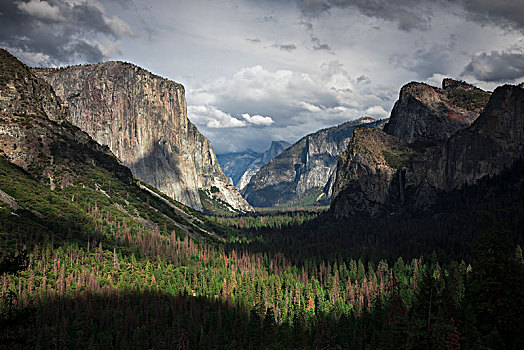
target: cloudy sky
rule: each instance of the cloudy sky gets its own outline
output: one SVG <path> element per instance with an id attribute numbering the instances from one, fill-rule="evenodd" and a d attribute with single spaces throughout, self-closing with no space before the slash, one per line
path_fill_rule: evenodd
<path id="1" fill-rule="evenodd" d="M 129 61 L 185 85 L 189 119 L 211 140 L 217 153 L 252 149 L 260 152 L 269 147 L 271 140 L 296 141 L 305 134 L 366 115 L 387 118 L 402 85 L 411 81 L 422 81 L 438 86 L 443 77 L 462 79 L 489 90 L 503 83 L 524 82 L 524 0 L 224 0 L 0 0 L 0 46 L 7 49 L 31 66 L 54 66 L 111 60 Z"/>

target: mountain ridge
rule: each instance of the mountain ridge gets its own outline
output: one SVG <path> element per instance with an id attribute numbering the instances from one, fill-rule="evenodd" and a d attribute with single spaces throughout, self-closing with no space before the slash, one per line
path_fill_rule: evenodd
<path id="1" fill-rule="evenodd" d="M 104 229 L 106 236 L 99 229 L 96 219 L 104 216 L 111 225 L 117 220 L 142 235 L 158 235 L 158 224 L 176 236 L 188 236 L 200 240 L 221 240 L 220 236 L 211 230 L 196 212 L 171 199 L 149 185 L 133 178 L 131 171 L 120 162 L 107 146 L 100 145 L 85 132 L 70 123 L 69 111 L 47 82 L 35 76 L 29 68 L 6 50 L 0 49 L 0 172 L 1 178 L 0 201 L 8 205 L 10 209 L 0 206 L 4 230 L 12 224 L 22 236 L 62 241 L 70 239 L 79 240 L 103 240 L 114 245 L 113 231 Z"/>
<path id="2" fill-rule="evenodd" d="M 424 83 L 416 82 L 410 82 L 402 87 L 399 94 L 399 98 L 392 109 L 389 121 L 383 128 L 386 133 L 396 136 L 409 143 L 420 141 L 438 141 L 446 139 L 459 130 L 471 124 L 478 116 L 489 98 L 490 93 L 464 82 L 447 78 L 443 80 L 441 89 Z"/>
<path id="3" fill-rule="evenodd" d="M 129 167 L 135 176 L 159 189 L 171 197 L 198 210 L 204 210 L 202 196 L 208 196 L 226 203 L 233 210 L 248 211 L 252 209 L 228 181 L 219 166 L 212 145 L 187 118 L 187 110 L 184 87 L 180 84 L 159 76 L 130 63 L 114 61 L 97 64 L 65 67 L 56 69 L 33 69 L 35 74 L 48 81 L 71 111 L 71 122 L 87 132 L 97 141 L 108 146 L 123 163 Z M 211 188 L 219 189 L 212 193 Z"/>
<path id="4" fill-rule="evenodd" d="M 409 134 L 405 134 L 403 139 L 383 131 L 364 132 L 357 130 L 346 151 L 341 155 L 337 172 L 337 180 L 331 212 L 340 217 L 355 215 L 379 216 L 422 211 L 428 211 L 441 195 L 466 186 L 473 185 L 486 176 L 496 176 L 521 158 L 524 147 L 524 89 L 510 84 L 496 88 L 481 113 L 472 123 L 446 138 L 444 130 L 442 140 L 436 140 L 431 137 L 413 142 Z"/>
<path id="5" fill-rule="evenodd" d="M 263 167 L 251 178 L 250 182 L 241 193 L 251 205 L 258 206 L 311 205 L 327 204 L 330 200 L 334 174 L 339 153 L 343 151 L 348 144 L 352 131 L 357 125 L 364 124 L 379 126 L 384 121 L 378 121 L 370 117 L 363 117 L 356 120 L 343 123 L 333 127 L 325 128 L 305 136 L 289 147 Z"/>
<path id="6" fill-rule="evenodd" d="M 241 191 L 246 186 L 253 175 L 264 165 L 279 154 L 286 148 L 291 145 L 285 141 L 272 141 L 269 148 L 263 152 L 256 152 L 250 149 L 246 151 L 221 154 L 217 155 L 217 158 L 225 174 L 232 180 L 234 185 Z"/>
<path id="7" fill-rule="evenodd" d="M 0 135 L 3 156 L 30 173 L 41 181 L 48 184 L 52 187 L 69 185 L 75 177 L 71 164 L 79 164 L 83 166 L 98 165 L 114 173 L 126 182 L 132 182 L 131 172 L 119 162 L 108 148 L 98 144 L 87 134 L 68 122 L 68 110 L 62 104 L 50 85 L 34 76 L 30 69 L 7 51 L 0 48 L 0 61 L 2 65 L 2 80 L 0 84 Z"/>

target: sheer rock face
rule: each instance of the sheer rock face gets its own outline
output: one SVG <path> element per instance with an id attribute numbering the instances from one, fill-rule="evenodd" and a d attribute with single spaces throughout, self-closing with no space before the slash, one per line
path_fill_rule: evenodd
<path id="1" fill-rule="evenodd" d="M 396 136 L 409 143 L 420 141 L 439 141 L 447 139 L 457 131 L 470 125 L 479 115 L 491 94 L 468 84 L 450 79 L 444 79 L 441 89 L 422 83 L 413 82 L 406 85 L 401 89 L 399 97 L 391 113 L 390 119 L 384 128 L 385 133 Z"/>
<path id="2" fill-rule="evenodd" d="M 261 168 L 251 179 L 249 183 L 244 189 L 242 193 L 249 203 L 255 206 L 263 207 L 285 205 L 324 204 L 329 202 L 337 163 L 338 155 L 346 148 L 354 128 L 362 124 L 370 124 L 378 126 L 380 122 L 368 117 L 345 123 L 335 127 L 324 129 L 303 138 L 288 148 Z"/>
<path id="3" fill-rule="evenodd" d="M 515 161 L 524 155 L 524 88 L 516 86 L 506 85 L 496 89 L 480 117 L 468 128 L 451 137 L 441 148 L 440 154 L 442 162 L 439 168 L 444 169 L 438 183 L 442 189 L 449 190 L 467 184 L 475 184 L 481 177 L 497 175 L 505 168 L 509 168 Z"/>
<path id="4" fill-rule="evenodd" d="M 356 130 L 348 148 L 340 157 L 331 210 L 337 216 L 364 215 L 373 216 L 388 215 L 400 212 L 423 211 L 428 210 L 440 194 L 469 185 L 475 184 L 484 177 L 497 175 L 510 166 L 524 154 L 524 88 L 517 86 L 505 85 L 495 90 L 481 114 L 470 126 L 458 131 L 447 139 L 436 142 L 420 142 L 411 144 L 379 130 Z"/>
<path id="5" fill-rule="evenodd" d="M 0 149 L 3 156 L 30 173 L 44 183 L 49 183 L 52 189 L 56 186 L 67 186 L 74 183 L 78 169 L 77 165 L 88 166 L 100 166 L 113 173 L 125 181 L 132 182 L 131 172 L 117 160 L 107 147 L 102 146 L 94 141 L 90 136 L 68 122 L 68 110 L 63 106 L 50 85 L 35 76 L 30 69 L 5 50 L 0 49 Z"/>
<path id="6" fill-rule="evenodd" d="M 193 208 L 203 210 L 198 190 L 214 187 L 219 189 L 218 197 L 230 204 L 233 208 L 241 210 L 252 209 L 229 182 L 219 167 L 214 151 L 210 143 L 187 118 L 187 113 L 184 86 L 163 78 L 131 64 L 119 62 L 107 62 L 96 65 L 75 66 L 58 69 L 36 69 L 35 73 L 50 83 L 71 112 L 70 121 L 93 137 L 98 142 L 109 147 L 118 158 L 133 171 L 134 176 L 152 185 L 173 198 Z"/>

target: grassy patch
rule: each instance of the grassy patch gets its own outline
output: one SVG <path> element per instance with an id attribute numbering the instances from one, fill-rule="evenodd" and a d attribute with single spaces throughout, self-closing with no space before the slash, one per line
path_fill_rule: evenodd
<path id="1" fill-rule="evenodd" d="M 405 167 L 408 165 L 411 155 L 411 153 L 399 150 L 396 150 L 392 149 L 390 150 L 382 150 L 382 154 L 388 166 L 397 169 Z"/>
<path id="2" fill-rule="evenodd" d="M 456 89 L 449 93 L 448 97 L 453 105 L 469 110 L 483 109 L 490 97 L 490 94 L 486 92 L 474 90 L 468 90 Z"/>

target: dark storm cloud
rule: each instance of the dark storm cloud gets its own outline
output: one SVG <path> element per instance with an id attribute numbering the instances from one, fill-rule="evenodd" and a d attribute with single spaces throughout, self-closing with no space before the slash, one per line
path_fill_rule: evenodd
<path id="1" fill-rule="evenodd" d="M 513 53 L 493 51 L 489 53 L 483 53 L 473 56 L 465 68 L 462 74 L 464 76 L 472 76 L 480 81 L 491 82 L 499 82 L 516 80 L 524 77 L 524 53 Z"/>
<path id="2" fill-rule="evenodd" d="M 328 4 L 328 1 L 314 0 L 301 0 L 303 1 L 298 1 L 298 5 L 299 9 L 303 12 L 303 14 L 309 17 L 315 17 L 326 11 L 330 9 L 331 5 Z"/>
<path id="3" fill-rule="evenodd" d="M 275 47 L 280 49 L 281 50 L 285 51 L 290 52 L 296 49 L 296 45 L 292 43 L 288 43 L 290 44 L 273 44 L 272 47 Z"/>
<path id="4" fill-rule="evenodd" d="M 88 32 L 96 33 L 99 32 L 115 37 L 119 36 L 109 25 L 106 21 L 102 12 L 97 8 L 86 3 L 81 3 L 75 5 L 68 9 L 64 7 L 64 8 L 68 14 L 67 16 L 69 24 L 73 24 L 78 27 Z"/>
<path id="5" fill-rule="evenodd" d="M 463 8 L 468 19 L 484 25 L 490 24 L 506 28 L 515 28 L 524 31 L 524 1 L 520 0 L 398 0 L 394 1 L 388 0 L 297 0 L 298 6 L 304 16 L 309 17 L 316 17 L 333 9 L 341 9 L 345 8 L 356 9 L 365 16 L 378 18 L 398 23 L 398 28 L 405 31 L 410 31 L 414 29 L 425 30 L 430 29 L 432 14 L 430 10 L 432 6 L 444 7 L 457 5 Z"/>
<path id="6" fill-rule="evenodd" d="M 106 59 L 103 48 L 96 38 L 110 39 L 113 43 L 124 35 L 133 35 L 127 23 L 116 17 L 107 17 L 99 4 L 84 2 L 76 4 L 71 4 L 62 0 L 51 0 L 47 1 L 33 0 L 27 1 L 1 1 L 0 6 L 0 46 L 12 50 L 28 63 L 34 65 L 57 65 L 71 63 L 76 61 L 87 62 L 98 62 Z"/>
<path id="7" fill-rule="evenodd" d="M 421 39 L 415 40 L 414 42 L 416 49 L 412 50 L 407 50 L 401 53 L 396 53 L 389 58 L 389 63 L 400 68 L 417 73 L 417 79 L 425 79 L 437 72 L 447 72 L 454 64 L 457 58 L 455 52 L 457 45 L 457 37 L 455 34 L 447 35 L 447 40 L 431 42 Z"/>
<path id="8" fill-rule="evenodd" d="M 298 7 L 306 17 L 316 17 L 323 13 L 332 9 L 341 8 L 353 8 L 365 15 L 369 17 L 374 17 L 390 21 L 397 21 L 399 29 L 407 31 L 411 31 L 412 29 L 427 30 L 430 24 L 430 18 L 426 6 L 421 6 L 421 1 L 417 0 L 405 0 L 401 1 L 381 0 L 370 1 L 366 0 L 298 0 Z"/>
<path id="9" fill-rule="evenodd" d="M 321 50 L 325 50 L 329 51 L 331 50 L 330 46 L 326 43 L 322 43 L 319 38 L 312 34 L 311 35 L 311 40 L 314 45 L 313 48 L 316 51 Z"/>
<path id="10" fill-rule="evenodd" d="M 463 0 L 463 7 L 469 12 L 471 19 L 483 24 L 493 24 L 504 27 L 513 27 L 524 31 L 524 1 L 520 0 Z"/>

